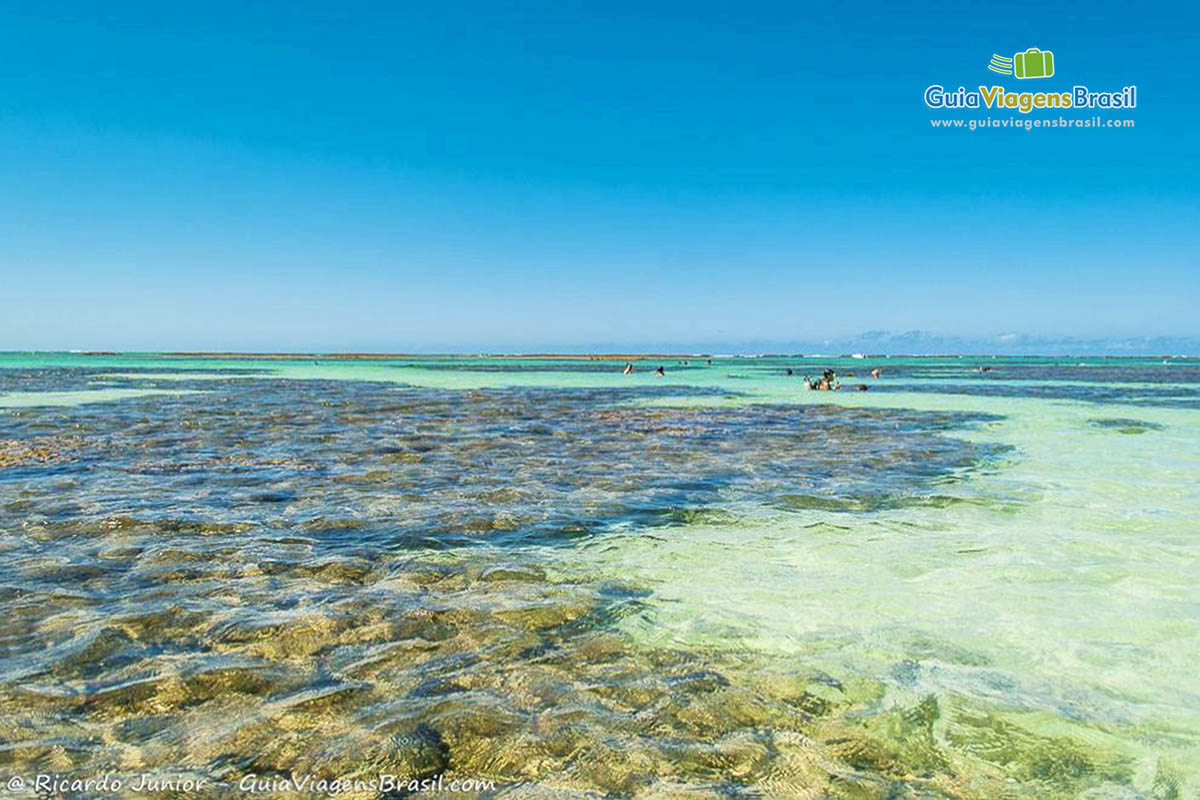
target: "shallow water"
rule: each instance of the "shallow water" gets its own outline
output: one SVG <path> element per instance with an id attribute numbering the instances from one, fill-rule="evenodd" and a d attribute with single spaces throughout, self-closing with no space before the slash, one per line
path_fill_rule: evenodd
<path id="1" fill-rule="evenodd" d="M 632 377 L 605 361 L 402 358 L 370 361 L 207 359 L 65 355 L 0 355 L 0 774 L 177 774 L 209 778 L 208 796 L 237 796 L 241 776 L 368 771 L 494 779 L 497 796 L 1196 798 L 1200 784 L 1200 599 L 1196 578 L 1200 450 L 1200 361 L 1180 359 L 917 359 L 727 358 L 647 361 Z M 870 392 L 806 393 L 799 381 L 827 366 Z"/>

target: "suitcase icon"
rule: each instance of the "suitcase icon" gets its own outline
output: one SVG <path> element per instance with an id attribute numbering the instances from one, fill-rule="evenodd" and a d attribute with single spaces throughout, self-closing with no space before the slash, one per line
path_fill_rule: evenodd
<path id="1" fill-rule="evenodd" d="M 1050 77 L 1054 75 L 1054 60 L 1052 51 L 1042 51 L 1037 48 L 1030 48 L 1023 53 L 1015 53 L 1014 58 L 1014 76 L 1021 79 Z"/>

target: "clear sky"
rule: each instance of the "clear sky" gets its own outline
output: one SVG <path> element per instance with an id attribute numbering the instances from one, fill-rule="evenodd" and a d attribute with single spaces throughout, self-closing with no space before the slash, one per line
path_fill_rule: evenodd
<path id="1" fill-rule="evenodd" d="M 0 2 L 0 349 L 493 350 L 777 345 L 914 329 L 971 339 L 1007 333 L 1091 339 L 1200 336 L 1200 68 L 1200 15 L 1195 4 L 1067 3 L 942 4 L 743 2 L 340 2 Z M 921 99 L 929 84 L 1019 90 L 1138 87 L 1138 108 L 1104 116 L 1135 119 L 1133 130 L 934 130 L 932 118 L 983 118 L 988 112 L 934 112 Z M 988 59 L 1032 47 L 1054 51 L 1057 75 L 1022 82 L 986 71 Z"/>

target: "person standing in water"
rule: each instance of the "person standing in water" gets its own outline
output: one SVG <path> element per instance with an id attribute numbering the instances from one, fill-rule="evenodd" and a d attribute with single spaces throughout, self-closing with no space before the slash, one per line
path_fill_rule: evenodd
<path id="1" fill-rule="evenodd" d="M 632 363 L 628 362 L 623 369 L 622 372 L 625 375 L 631 375 L 634 371 L 634 367 Z"/>

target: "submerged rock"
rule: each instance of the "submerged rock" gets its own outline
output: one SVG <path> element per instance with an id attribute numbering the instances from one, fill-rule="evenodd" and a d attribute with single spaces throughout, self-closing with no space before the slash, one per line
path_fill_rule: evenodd
<path id="1" fill-rule="evenodd" d="M 1114 430 L 1119 433 L 1127 435 L 1137 435 L 1152 431 L 1163 430 L 1165 426 L 1157 423 L 1130 418 L 1093 418 L 1088 420 L 1088 424 L 1092 427 L 1109 430 Z"/>
<path id="2" fill-rule="evenodd" d="M 24 466 L 45 466 L 68 463 L 76 459 L 84 442 L 78 437 L 63 435 L 33 437 L 27 440 L 10 440 L 0 439 L 0 469 Z"/>

